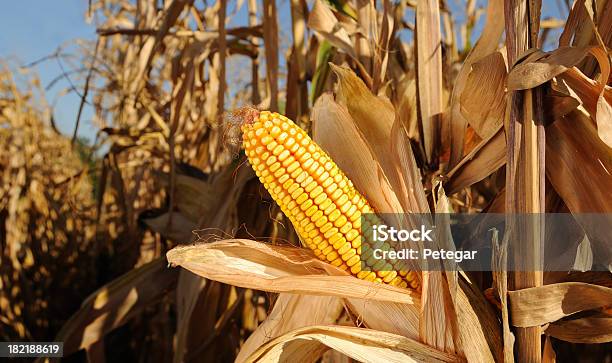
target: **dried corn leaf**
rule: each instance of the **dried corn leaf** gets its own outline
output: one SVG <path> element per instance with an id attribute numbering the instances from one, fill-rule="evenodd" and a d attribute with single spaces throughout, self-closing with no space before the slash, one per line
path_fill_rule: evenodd
<path id="1" fill-rule="evenodd" d="M 506 148 L 506 143 L 504 131 L 502 125 L 498 125 L 497 130 L 487 138 L 483 140 L 450 171 L 446 177 L 448 181 L 445 184 L 445 189 L 448 190 L 448 194 L 451 195 L 467 187 L 484 179 L 505 164 Z"/>
<path id="2" fill-rule="evenodd" d="M 181 362 L 187 353 L 190 335 L 189 323 L 197 303 L 201 291 L 203 290 L 207 283 L 206 279 L 201 278 L 186 270 L 180 270 L 176 292 L 177 292 L 177 333 L 175 339 L 175 346 L 173 362 Z M 195 293 L 188 294 L 192 291 Z"/>
<path id="3" fill-rule="evenodd" d="M 330 296 L 319 296 L 301 295 L 281 293 L 276 301 L 272 310 L 264 322 L 250 335 L 241 348 L 235 362 L 244 362 L 262 345 L 275 338 L 296 329 L 309 326 L 334 324 L 337 320 L 342 310 L 341 300 L 339 298 Z"/>
<path id="4" fill-rule="evenodd" d="M 463 353 L 469 362 L 486 362 L 499 361 L 502 356 L 502 346 L 501 331 L 497 317 L 491 306 L 484 298 L 481 292 L 475 286 L 459 278 L 455 305 L 456 307 L 459 341 L 461 345 Z"/>
<path id="5" fill-rule="evenodd" d="M 395 186 L 397 191 L 397 195 L 406 213 L 429 213 L 430 211 L 422 182 L 422 176 L 415 159 L 407 132 L 401 123 L 399 114 L 394 124 L 391 134 L 392 139 L 391 144 L 391 155 L 395 158 L 396 172 L 398 176 L 398 182 Z"/>
<path id="6" fill-rule="evenodd" d="M 419 340 L 419 317 L 420 303 L 410 304 L 404 304 L 376 301 L 366 299 L 346 298 L 345 300 L 348 307 L 356 316 L 359 322 L 363 322 L 367 328 L 397 334 L 412 339 Z"/>
<path id="7" fill-rule="evenodd" d="M 394 162 L 389 153 L 389 143 L 391 131 L 395 116 L 393 106 L 387 98 L 373 95 L 369 90 L 364 83 L 353 71 L 346 67 L 340 67 L 330 63 L 331 68 L 337 76 L 339 85 L 336 97 L 337 102 L 345 105 L 357 128 L 361 133 L 365 142 L 366 142 L 387 177 L 393 175 L 394 166 Z"/>
<path id="8" fill-rule="evenodd" d="M 468 76 L 464 89 L 460 97 L 461 112 L 471 126 L 482 139 L 487 138 L 496 131 L 503 121 L 506 105 L 506 94 L 505 89 L 507 72 L 504 58 L 500 51 L 489 54 L 471 65 L 472 69 Z"/>
<path id="9" fill-rule="evenodd" d="M 202 360 L 214 355 L 214 346 L 211 352 L 201 351 L 200 346 L 211 335 L 211 331 L 217 330 L 218 321 L 217 310 L 225 310 L 220 304 L 226 300 L 231 292 L 231 287 L 207 280 L 187 270 L 181 270 L 179 281 L 176 291 L 177 307 L 177 328 L 178 333 L 174 353 L 174 361 L 178 363 L 187 360 L 195 354 Z M 206 240 L 215 234 L 220 233 L 228 235 L 237 228 L 238 223 L 235 217 L 236 212 L 237 200 L 245 184 L 251 178 L 251 169 L 245 165 L 238 168 L 234 183 L 231 183 L 229 179 L 233 174 L 229 168 L 216 175 L 213 181 L 205 187 L 200 185 L 207 194 L 214 193 L 215 197 L 210 200 L 208 213 L 200 214 L 198 227 L 205 230 L 198 233 L 200 239 Z M 221 192 L 224 198 L 219 197 Z"/>
<path id="10" fill-rule="evenodd" d="M 512 325 L 520 327 L 537 326 L 556 321 L 566 316 L 583 311 L 602 308 L 608 306 L 612 300 L 612 289 L 606 287 L 584 283 L 572 282 L 560 283 L 513 291 L 509 291 L 509 303 Z"/>
<path id="11" fill-rule="evenodd" d="M 447 311 L 449 301 L 447 300 L 448 286 L 444 280 L 442 272 L 438 271 L 425 271 L 423 275 L 421 302 L 421 312 L 419 320 L 419 333 L 420 341 L 444 351 L 451 353 L 455 351 L 455 343 L 453 339 L 453 329 L 452 324 L 456 322 L 456 317 L 448 314 L 455 311 Z"/>
<path id="12" fill-rule="evenodd" d="M 602 142 L 592 124 L 583 113 L 575 111 L 553 123 L 547 127 L 546 154 L 546 175 L 572 213 L 584 213 L 595 212 L 600 213 L 612 211 L 612 200 L 609 195 L 612 188 L 612 150 Z"/>
<path id="13" fill-rule="evenodd" d="M 309 250 L 292 247 L 275 246 L 248 240 L 237 239 L 175 248 L 167 253 L 168 261 L 209 279 L 237 286 L 273 292 L 284 292 L 315 295 L 350 297 L 411 304 L 419 300 L 414 291 L 407 289 L 402 289 L 387 285 L 373 283 L 350 276 L 344 271 L 314 257 Z"/>
<path id="14" fill-rule="evenodd" d="M 602 314 L 571 320 L 560 320 L 549 325 L 545 332 L 548 335 L 556 338 L 562 340 L 575 343 L 588 344 L 598 344 L 612 342 L 612 317 L 608 314 Z"/>
<path id="15" fill-rule="evenodd" d="M 338 21 L 329 7 L 320 0 L 315 0 L 314 5 L 308 17 L 308 27 L 312 29 L 321 35 L 330 43 L 340 50 L 355 58 L 356 54 L 352 44 L 352 42 L 346 29 Z"/>
<path id="16" fill-rule="evenodd" d="M 597 124 L 597 129 L 599 137 L 611 148 L 612 142 L 612 107 L 610 104 L 612 101 L 612 89 L 608 86 L 603 86 L 597 82 L 587 77 L 576 68 L 572 68 L 567 71 L 558 77 L 562 83 L 557 86 L 557 89 L 566 94 L 573 99 L 579 102 L 587 110 L 591 117 Z"/>
<path id="17" fill-rule="evenodd" d="M 586 47 L 563 47 L 555 50 L 543 57 L 516 66 L 510 73 L 508 77 L 508 89 L 511 90 L 532 88 L 550 80 L 554 77 L 561 75 L 582 62 L 590 52 L 597 60 L 601 71 L 600 82 L 595 82 L 585 77 L 579 77 L 580 72 L 576 70 L 567 75 L 566 79 L 570 82 L 569 86 L 575 88 L 570 95 L 577 99 L 586 107 L 590 114 L 597 123 L 599 136 L 608 146 L 612 147 L 612 107 L 609 103 L 612 99 L 612 91 L 606 95 L 606 86 L 610 73 L 610 62 L 607 52 L 600 47 L 590 46 Z"/>
<path id="18" fill-rule="evenodd" d="M 488 2 L 485 25 L 482 32 L 481 36 L 466 58 L 459 73 L 456 77 L 451 97 L 450 113 L 451 119 L 451 130 L 450 134 L 451 142 L 451 152 L 449 168 L 454 167 L 462 158 L 467 124 L 467 120 L 463 116 L 460 111 L 460 104 L 461 96 L 464 91 L 465 85 L 473 63 L 492 53 L 498 48 L 500 38 L 504 30 L 504 23 L 503 0 L 492 0 Z"/>
<path id="19" fill-rule="evenodd" d="M 373 330 L 338 326 L 314 326 L 295 330 L 276 339 L 263 346 L 249 358 L 246 362 L 265 361 L 275 362 L 288 361 L 314 361 L 319 357 L 314 353 L 321 354 L 329 347 L 359 361 L 376 362 L 459 362 L 463 360 L 459 357 L 438 351 L 426 345 L 411 339 L 397 335 Z"/>
<path id="20" fill-rule="evenodd" d="M 442 80 L 442 43 L 440 23 L 439 0 L 422 0 L 417 2 L 416 15 L 416 42 L 417 64 L 417 82 L 420 117 L 423 135 L 423 143 L 427 162 L 432 163 L 435 156 L 434 151 L 438 149 L 435 144 L 437 140 L 440 118 L 443 111 Z"/>
<path id="21" fill-rule="evenodd" d="M 589 53 L 595 51 L 598 47 L 562 47 L 545 54 L 540 54 L 537 58 L 526 61 L 515 66 L 508 74 L 508 91 L 534 88 L 548 81 L 580 63 Z"/>

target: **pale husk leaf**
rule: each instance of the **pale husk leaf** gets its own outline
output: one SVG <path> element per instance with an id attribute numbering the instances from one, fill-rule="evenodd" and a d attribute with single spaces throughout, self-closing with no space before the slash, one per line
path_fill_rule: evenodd
<path id="1" fill-rule="evenodd" d="M 322 36 L 337 48 L 355 58 L 356 54 L 348 33 L 344 27 L 338 21 L 329 7 L 325 3 L 320 0 L 316 0 L 308 18 L 308 27 L 314 30 Z"/>
<path id="2" fill-rule="evenodd" d="M 448 180 L 444 183 L 449 195 L 453 194 L 469 186 L 482 180 L 497 170 L 505 164 L 506 148 L 506 144 L 505 135 L 501 123 L 495 131 L 490 134 L 487 138 L 483 140 L 450 171 L 446 176 Z"/>
<path id="3" fill-rule="evenodd" d="M 276 301 L 272 310 L 266 319 L 249 337 L 242 346 L 236 358 L 236 362 L 243 362 L 247 360 L 249 356 L 265 343 L 292 330 L 299 328 L 316 325 L 326 325 L 335 323 L 342 310 L 342 306 L 341 299 L 330 296 L 321 296 L 301 295 L 281 293 Z"/>
<path id="4" fill-rule="evenodd" d="M 276 339 L 263 346 L 251 356 L 247 362 L 263 361 L 270 362 L 276 362 L 314 360 L 312 355 L 315 351 L 320 354 L 328 347 L 338 351 L 356 360 L 364 362 L 462 362 L 461 358 L 438 351 L 420 342 L 398 335 L 367 329 L 339 326 L 313 326 L 295 330 Z"/>
<path id="5" fill-rule="evenodd" d="M 537 326 L 556 321 L 566 316 L 583 311 L 601 308 L 609 305 L 612 300 L 612 289 L 597 285 L 575 282 L 560 283 L 513 291 L 509 291 L 509 305 L 512 325 L 522 327 Z"/>
<path id="6" fill-rule="evenodd" d="M 337 76 L 339 86 L 336 96 L 336 100 L 341 104 L 345 105 L 357 128 L 363 136 L 363 138 L 371 151 L 375 159 L 379 162 L 384 174 L 389 180 L 392 186 L 394 181 L 390 179 L 393 175 L 394 166 L 394 162 L 389 153 L 390 136 L 393 123 L 395 118 L 394 109 L 392 105 L 387 98 L 373 95 L 363 82 L 353 71 L 346 67 L 341 67 L 331 64 L 329 65 Z M 376 109 L 376 113 L 371 111 Z"/>
<path id="7" fill-rule="evenodd" d="M 598 344 L 612 342 L 612 317 L 608 314 L 596 314 L 596 315 L 573 320 L 560 320 L 549 325 L 545 332 L 546 334 L 558 339 L 574 343 L 587 344 Z"/>
<path id="8" fill-rule="evenodd" d="M 460 100 L 462 113 L 477 134 L 482 138 L 489 138 L 503 123 L 504 114 L 506 105 L 506 94 L 505 89 L 507 72 L 504 58 L 501 52 L 497 51 L 486 56 L 472 64 L 472 69 L 467 78 L 466 84 Z"/>
<path id="9" fill-rule="evenodd" d="M 481 36 L 476 44 L 466 58 L 459 73 L 456 78 L 451 97 L 450 111 L 451 123 L 451 130 L 450 134 L 451 142 L 451 155 L 449 164 L 449 168 L 453 168 L 462 158 L 466 128 L 468 122 L 460 111 L 461 96 L 464 91 L 468 76 L 472 68 L 472 64 L 495 51 L 498 47 L 500 38 L 504 30 L 504 25 L 503 0 L 493 0 L 488 3 L 486 14 L 486 22 Z"/>
<path id="10" fill-rule="evenodd" d="M 242 239 L 235 239 L 175 248 L 167 253 L 168 261 L 209 279 L 241 287 L 273 292 L 283 292 L 344 297 L 352 297 L 384 301 L 413 304 L 418 302 L 418 297 L 412 290 L 368 282 L 349 275 L 344 271 L 316 258 L 309 250 L 293 247 L 283 247 Z"/>
<path id="11" fill-rule="evenodd" d="M 346 298 L 345 301 L 350 310 L 354 312 L 359 320 L 364 322 L 366 327 L 371 329 L 383 331 L 400 335 L 413 339 L 419 340 L 419 312 L 420 308 L 419 304 L 402 304 L 389 302 L 373 301 L 366 299 Z"/>

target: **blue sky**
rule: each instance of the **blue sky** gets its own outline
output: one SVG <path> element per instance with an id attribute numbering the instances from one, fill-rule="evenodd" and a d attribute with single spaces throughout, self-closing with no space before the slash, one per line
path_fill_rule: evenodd
<path id="1" fill-rule="evenodd" d="M 64 0 L 60 1 L 40 0 L 11 0 L 3 2 L 3 10 L 0 14 L 0 57 L 9 59 L 11 66 L 25 65 L 51 54 L 62 44 L 69 44 L 74 38 L 95 39 L 95 30 L 93 25 L 86 24 L 84 16 L 87 10 L 88 0 Z M 54 109 L 54 115 L 59 129 L 65 134 L 72 135 L 77 113 L 80 97 L 73 92 L 58 99 Z M 56 60 L 50 60 L 41 63 L 35 67 L 40 77 L 42 86 L 46 87 L 53 79 L 62 74 L 60 66 Z M 91 139 L 95 136 L 95 130 L 90 122 L 92 112 L 90 108 L 86 106 L 81 123 L 80 134 Z M 49 103 L 53 102 L 59 92 L 68 87 L 69 83 L 65 81 L 60 81 L 47 91 L 47 99 Z"/>
<path id="2" fill-rule="evenodd" d="M 0 14 L 0 58 L 8 58 L 13 66 L 28 64 L 53 53 L 61 45 L 70 45 L 74 39 L 79 38 L 92 40 L 96 38 L 94 25 L 85 23 L 88 0 L 10 0 L 3 3 L 3 10 Z M 57 95 L 70 84 L 64 79 L 47 90 L 47 101 L 54 104 L 54 114 L 58 127 L 64 134 L 71 135 L 73 131 L 81 96 L 73 92 L 61 97 Z M 34 69 L 39 75 L 44 88 L 63 71 L 55 59 L 38 64 Z M 80 135 L 93 139 L 97 130 L 91 123 L 92 109 L 86 104 L 81 122 Z M 288 0 L 281 0 L 279 6 L 281 30 L 289 34 L 288 21 Z M 543 5 L 543 14 L 561 17 L 558 2 L 554 1 L 545 1 Z M 246 24 L 244 4 L 232 23 Z M 450 0 L 449 4 L 452 9 L 463 9 L 464 1 Z M 230 12 L 235 9 L 235 2 L 231 1 L 229 9 Z M 485 1 L 478 1 L 478 5 L 484 5 Z M 462 15 L 454 13 L 460 21 Z M 283 63 L 284 53 L 281 53 L 281 62 Z M 64 69 L 70 69 L 67 64 Z"/>

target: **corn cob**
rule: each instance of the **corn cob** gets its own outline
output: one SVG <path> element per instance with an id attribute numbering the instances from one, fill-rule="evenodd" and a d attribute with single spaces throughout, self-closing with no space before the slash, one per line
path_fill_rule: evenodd
<path id="1" fill-rule="evenodd" d="M 418 281 L 414 272 L 394 270 L 394 265 L 384 265 L 384 261 L 365 260 L 365 265 L 372 268 L 362 270 L 361 257 L 361 239 L 362 235 L 361 216 L 375 220 L 366 220 L 369 226 L 375 224 L 378 220 L 368 202 L 354 187 L 352 183 L 321 148 L 300 128 L 285 116 L 267 111 L 258 112 L 253 110 L 250 119 L 242 125 L 244 149 L 249 161 L 260 180 L 292 223 L 304 244 L 311 248 L 317 257 L 345 270 L 349 270 L 353 275 L 361 279 L 417 289 Z"/>

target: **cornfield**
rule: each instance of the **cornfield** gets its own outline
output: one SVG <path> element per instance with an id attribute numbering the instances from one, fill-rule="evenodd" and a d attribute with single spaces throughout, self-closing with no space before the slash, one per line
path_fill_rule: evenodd
<path id="1" fill-rule="evenodd" d="M 73 91 L 81 96 L 72 136 L 59 133 L 43 87 L 31 68 L 0 62 L 0 336 L 3 342 L 63 342 L 63 358 L 39 358 L 35 361 L 146 362 L 573 362 L 612 362 L 612 229 L 590 226 L 579 215 L 612 213 L 612 0 L 557 1 L 564 18 L 544 17 L 542 1 L 351 0 L 227 1 L 161 0 L 90 0 L 86 17 L 96 29 L 96 40 L 77 42 L 71 58 Z M 372 211 L 384 215 L 427 215 L 443 227 L 448 213 L 487 214 L 572 214 L 581 232 L 573 241 L 552 246 L 577 268 L 559 271 L 541 270 L 530 252 L 543 250 L 547 236 L 534 230 L 509 229 L 487 241 L 497 267 L 486 271 L 465 271 L 446 265 L 439 269 L 396 268 L 384 273 L 361 270 L 360 217 Z M 96 139 L 88 142 L 78 137 L 83 107 L 93 108 Z M 520 271 L 504 268 L 512 259 L 522 259 L 528 268 Z M 520 241 L 513 256 L 504 248 L 515 233 Z M 594 269 L 585 250 L 609 263 Z M 442 232 L 441 247 L 455 248 L 452 235 Z"/>

